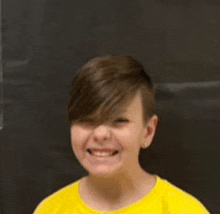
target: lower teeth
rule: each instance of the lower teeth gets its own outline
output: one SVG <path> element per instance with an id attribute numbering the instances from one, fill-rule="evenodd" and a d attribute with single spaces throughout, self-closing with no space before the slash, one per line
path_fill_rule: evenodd
<path id="1" fill-rule="evenodd" d="M 107 157 L 112 156 L 112 154 L 100 155 L 96 154 L 92 154 L 93 156 L 102 157 Z"/>
<path id="2" fill-rule="evenodd" d="M 111 155 L 102 156 L 94 155 L 92 156 L 101 157 L 110 157 Z"/>

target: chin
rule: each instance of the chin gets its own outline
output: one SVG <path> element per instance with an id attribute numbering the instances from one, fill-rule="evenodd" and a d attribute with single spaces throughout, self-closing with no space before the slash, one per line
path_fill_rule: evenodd
<path id="1" fill-rule="evenodd" d="M 111 178 L 116 177 L 120 175 L 124 174 L 121 170 L 117 169 L 112 169 L 101 167 L 95 167 L 97 168 L 93 170 L 91 169 L 86 169 L 90 176 L 93 176 L 103 178 Z"/>

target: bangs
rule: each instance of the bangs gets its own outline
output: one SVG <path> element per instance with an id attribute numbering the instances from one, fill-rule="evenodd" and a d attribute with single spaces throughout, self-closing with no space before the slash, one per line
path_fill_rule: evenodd
<path id="1" fill-rule="evenodd" d="M 91 82 L 85 85 L 78 90 L 78 95 L 73 97 L 77 98 L 70 103 L 71 107 L 68 111 L 72 121 L 78 122 L 88 117 L 94 121 L 98 124 L 108 121 L 120 114 L 124 111 L 126 107 L 132 100 L 136 94 L 138 88 L 138 84 L 134 84 L 134 79 L 132 79 L 133 85 L 129 85 L 119 79 L 116 79 L 108 81 L 103 81 L 98 84 L 96 82 L 96 87 L 91 87 Z"/>

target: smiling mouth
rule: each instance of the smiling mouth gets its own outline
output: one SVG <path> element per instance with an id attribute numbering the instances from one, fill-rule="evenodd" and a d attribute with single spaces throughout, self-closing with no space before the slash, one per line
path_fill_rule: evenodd
<path id="1" fill-rule="evenodd" d="M 97 152 L 90 150 L 92 149 L 87 149 L 87 151 L 90 155 L 95 156 L 101 157 L 112 156 L 116 155 L 118 152 L 117 150 L 112 152 Z"/>

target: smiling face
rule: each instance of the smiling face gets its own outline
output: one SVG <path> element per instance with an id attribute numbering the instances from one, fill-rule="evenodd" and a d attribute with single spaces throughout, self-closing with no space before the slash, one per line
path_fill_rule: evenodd
<path id="1" fill-rule="evenodd" d="M 124 109 L 125 111 L 116 117 L 105 123 L 95 127 L 95 121 L 89 120 L 85 120 L 71 126 L 70 131 L 72 148 L 80 164 L 88 171 L 90 175 L 105 177 L 113 176 L 119 173 L 128 174 L 140 169 L 140 165 L 138 161 L 139 152 L 145 141 L 146 145 L 145 148 L 150 145 L 154 136 L 158 119 L 155 114 L 144 127 L 142 103 L 140 94 L 138 92 L 131 103 Z M 96 153 L 95 149 L 99 149 L 105 152 L 105 153 Z M 106 153 L 106 150 L 111 150 L 111 153 Z M 119 152 L 114 155 L 111 154 L 115 151 Z M 88 152 L 88 149 L 93 152 Z"/>

